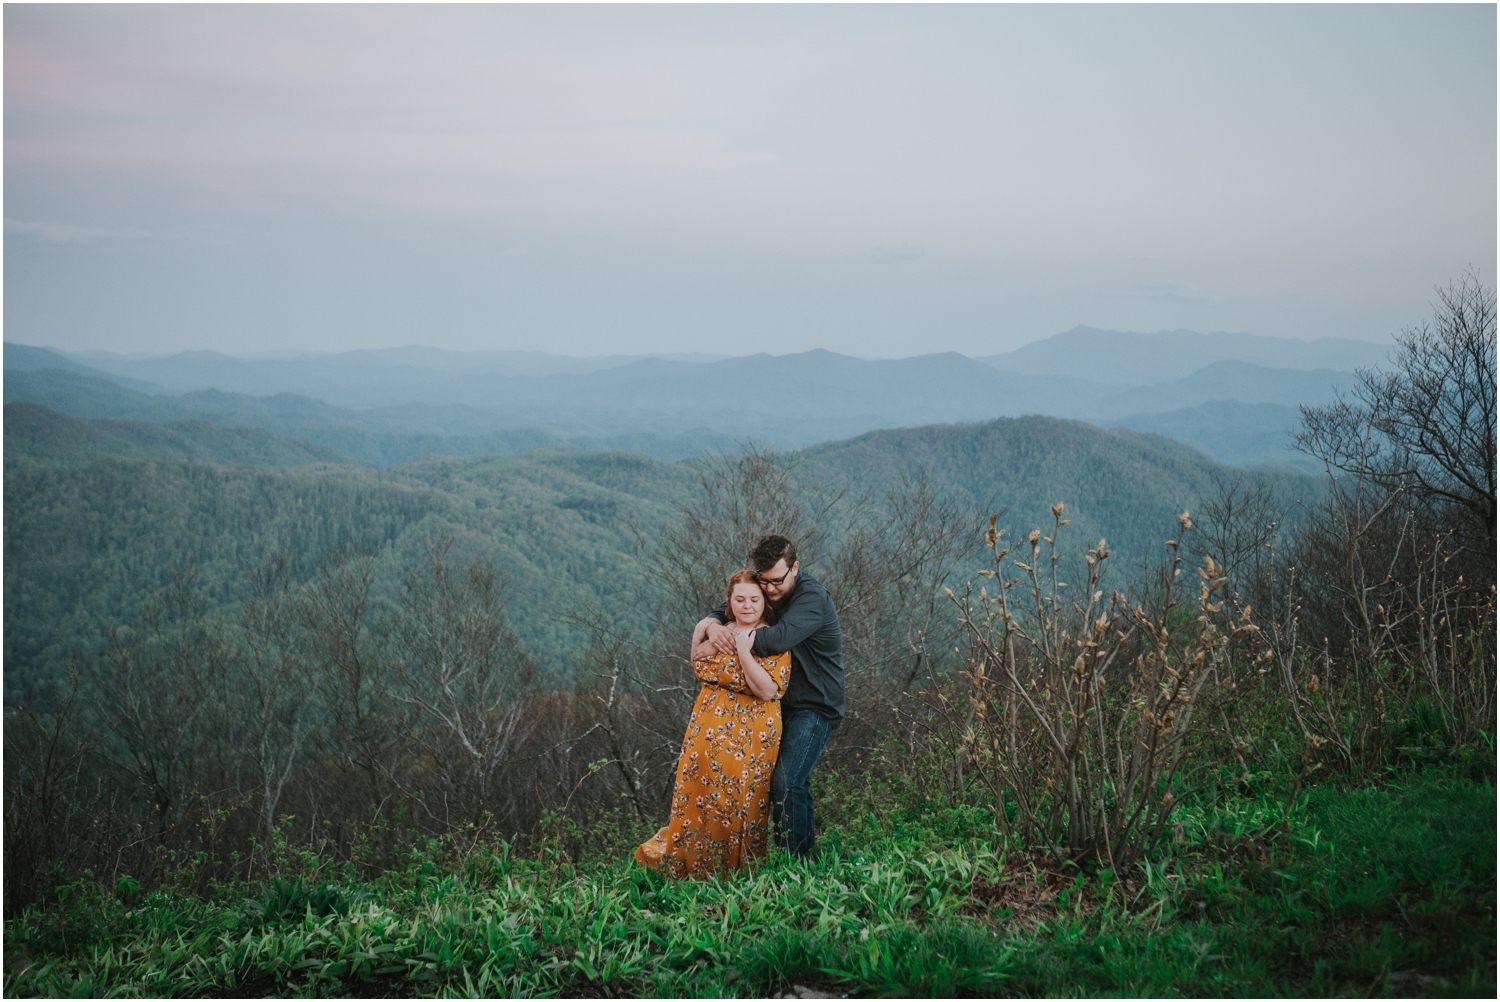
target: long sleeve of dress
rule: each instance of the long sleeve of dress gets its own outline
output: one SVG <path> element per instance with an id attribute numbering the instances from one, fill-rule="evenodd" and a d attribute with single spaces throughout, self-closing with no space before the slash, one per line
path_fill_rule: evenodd
<path id="1" fill-rule="evenodd" d="M 737 655 L 716 655 L 694 660 L 693 664 L 695 676 L 700 680 L 737 693 L 749 693 Z"/>
<path id="2" fill-rule="evenodd" d="M 700 680 L 734 692 L 751 694 L 738 659 L 737 655 L 715 655 L 697 659 L 693 663 L 695 676 Z M 784 695 L 790 680 L 791 660 L 789 653 L 759 660 L 761 665 L 777 686 L 776 700 Z"/>

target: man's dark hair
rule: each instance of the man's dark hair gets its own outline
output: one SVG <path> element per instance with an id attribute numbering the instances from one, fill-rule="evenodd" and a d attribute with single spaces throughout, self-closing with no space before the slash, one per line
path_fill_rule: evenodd
<path id="1" fill-rule="evenodd" d="M 784 558 L 789 569 L 797 562 L 796 548 L 791 541 L 781 535 L 769 535 L 762 538 L 750 552 L 750 559 L 757 572 L 765 572 L 774 567 L 778 562 Z"/>

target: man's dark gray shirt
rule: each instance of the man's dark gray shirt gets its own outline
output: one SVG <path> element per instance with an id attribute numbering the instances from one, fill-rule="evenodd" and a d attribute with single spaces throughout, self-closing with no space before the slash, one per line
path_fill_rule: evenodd
<path id="1" fill-rule="evenodd" d="M 767 657 L 791 651 L 792 655 L 791 679 L 781 703 L 784 711 L 809 709 L 836 723 L 845 715 L 845 691 L 840 624 L 831 596 L 821 584 L 807 574 L 799 572 L 792 590 L 774 610 L 776 616 L 774 624 L 757 630 L 751 651 L 758 657 Z M 726 609 L 722 606 L 712 614 L 727 623 Z"/>

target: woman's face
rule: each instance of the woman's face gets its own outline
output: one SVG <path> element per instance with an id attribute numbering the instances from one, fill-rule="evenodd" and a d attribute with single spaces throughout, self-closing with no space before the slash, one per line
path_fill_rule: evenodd
<path id="1" fill-rule="evenodd" d="M 734 585 L 730 600 L 730 609 L 738 625 L 751 626 L 761 621 L 765 604 L 764 595 L 758 585 L 742 582 Z"/>

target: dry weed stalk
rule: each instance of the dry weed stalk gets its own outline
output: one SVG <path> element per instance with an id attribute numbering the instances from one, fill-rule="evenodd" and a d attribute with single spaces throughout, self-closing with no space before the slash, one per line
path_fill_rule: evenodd
<path id="1" fill-rule="evenodd" d="M 1079 600 L 1068 599 L 1069 583 L 1059 579 L 1059 538 L 1068 521 L 1058 503 L 1051 537 L 1030 532 L 1028 560 L 1015 560 L 994 517 L 986 538 L 994 566 L 979 572 L 996 583 L 954 598 L 971 640 L 965 757 L 994 795 L 998 821 L 1025 842 L 1114 862 L 1156 841 L 1167 822 L 1181 778 L 1188 740 L 1200 725 L 1198 712 L 1208 690 L 1235 684 L 1235 643 L 1257 634 L 1247 607 L 1235 618 L 1225 612 L 1223 568 L 1208 555 L 1201 570 L 1196 620 L 1178 611 L 1183 537 L 1193 523 L 1184 511 L 1160 593 L 1150 611 L 1115 590 L 1106 597 L 1099 583 L 1110 552 L 1104 540 L 1086 552 L 1088 584 Z M 1014 820 L 1007 815 L 1006 804 L 1016 805 Z M 1016 597 L 1017 584 L 1030 599 Z"/>

